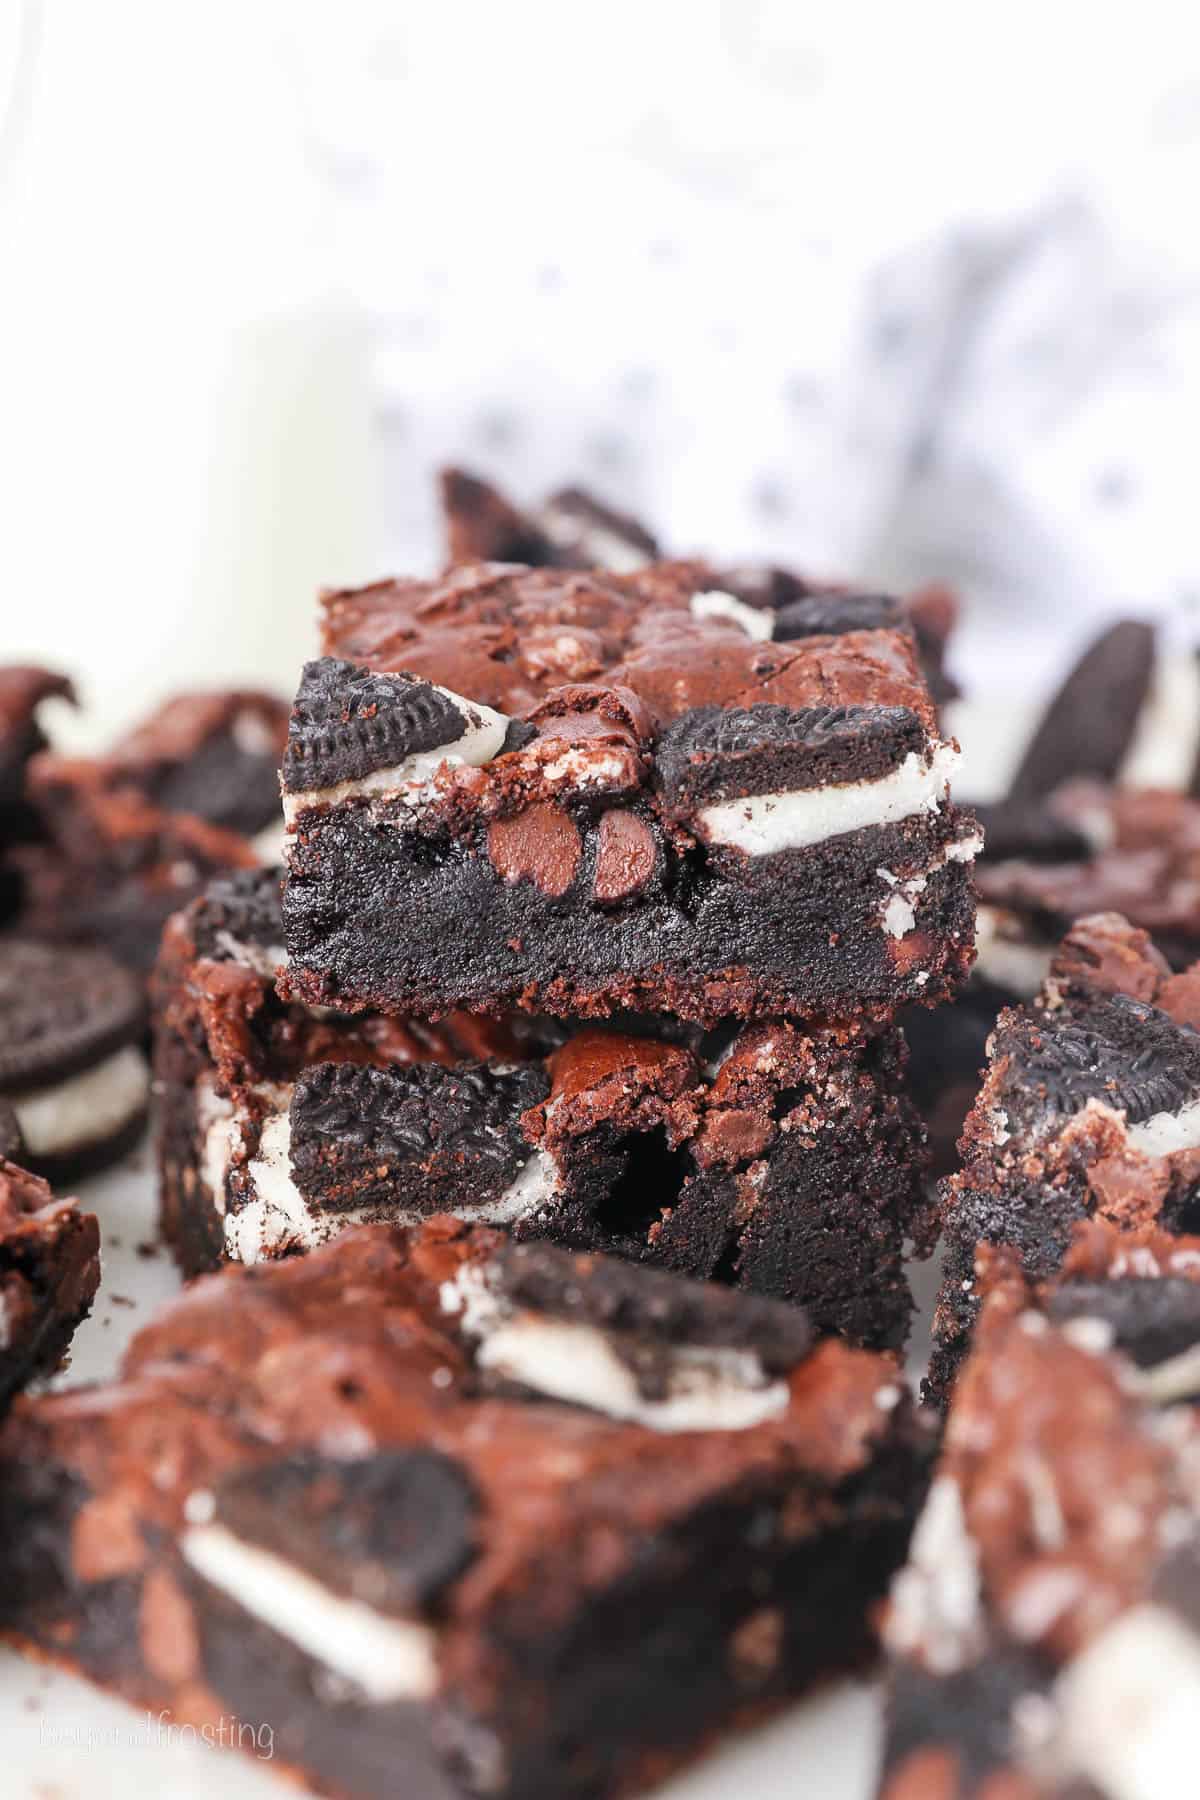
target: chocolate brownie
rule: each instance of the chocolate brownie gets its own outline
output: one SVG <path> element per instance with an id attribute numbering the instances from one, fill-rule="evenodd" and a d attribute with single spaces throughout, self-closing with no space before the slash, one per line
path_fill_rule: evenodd
<path id="1" fill-rule="evenodd" d="M 708 611 L 687 565 L 658 565 L 633 578 L 475 565 L 434 584 L 396 583 L 327 598 L 327 656 L 305 668 L 282 769 L 289 838 L 285 912 L 286 993 L 314 1004 L 433 1016 L 455 1007 L 599 1017 L 621 1010 L 668 1012 L 709 1024 L 727 1016 L 888 1016 L 905 1000 L 933 1005 L 956 989 L 971 959 L 974 820 L 949 804 L 947 784 L 957 747 L 941 739 L 908 635 L 880 628 L 773 643 L 753 638 L 727 609 Z"/>
<path id="2" fill-rule="evenodd" d="M 1145 934 L 1113 914 L 1079 920 L 1056 956 L 1044 987 L 1034 1002 L 1002 1013 L 990 1040 L 988 1069 L 962 1139 L 962 1170 L 943 1184 L 941 1201 L 945 1252 L 930 1383 L 932 1393 L 944 1398 L 979 1308 L 973 1269 L 980 1241 L 1012 1247 L 1030 1279 L 1047 1279 L 1060 1265 L 1075 1225 L 1091 1217 L 1108 1219 L 1128 1228 L 1148 1224 L 1181 1234 L 1200 1225 L 1200 969 L 1174 975 Z"/>
<path id="3" fill-rule="evenodd" d="M 149 1069 L 141 1046 L 146 1024 L 144 994 L 133 975 L 99 950 L 56 947 L 9 937 L 0 939 L 0 1096 L 16 1115 L 29 1168 L 56 1181 L 107 1167 L 135 1143 L 145 1127 L 150 1087 Z"/>
<path id="4" fill-rule="evenodd" d="M 99 942 L 131 967 L 145 972 L 152 965 L 163 923 L 216 872 L 278 860 L 283 835 L 277 774 L 286 734 L 287 707 L 270 696 L 250 690 L 174 697 L 102 755 L 84 759 L 42 754 L 30 765 L 30 788 L 49 824 L 54 842 L 21 852 L 19 862 L 27 891 L 23 929 L 56 941 Z"/>
<path id="5" fill-rule="evenodd" d="M 902 1265 L 908 1244 L 930 1247 L 921 1129 L 903 1094 L 903 1043 L 898 1034 L 829 1026 L 806 1033 L 782 1022 L 704 1034 L 643 1017 L 550 1035 L 534 1020 L 523 1031 L 458 1015 L 436 1028 L 363 1015 L 312 1018 L 300 1004 L 279 1001 L 270 980 L 277 921 L 265 877 L 242 877 L 216 886 L 168 928 L 155 988 L 162 1208 L 165 1233 L 188 1274 L 230 1258 L 249 1262 L 310 1247 L 364 1219 L 412 1223 L 439 1211 L 510 1227 L 515 1235 L 598 1249 L 803 1303 L 818 1326 L 873 1345 L 899 1344 L 913 1305 Z"/>
<path id="6" fill-rule="evenodd" d="M 1061 1273 L 1046 1284 L 1030 1285 L 1014 1252 L 983 1246 L 976 1275 L 984 1303 L 973 1348 L 954 1391 L 942 1455 L 904 1572 L 895 1579 L 884 1634 L 893 1659 L 881 1800 L 1162 1800 L 1192 1791 L 1192 1726 L 1200 1699 L 1200 1537 L 1196 1477 L 1200 1429 L 1193 1402 L 1200 1393 L 1200 1240 L 1094 1223 L 1080 1229 Z"/>
<path id="7" fill-rule="evenodd" d="M 873 1608 L 900 1558 L 927 1473 L 929 1435 L 915 1420 L 892 1359 L 811 1338 L 796 1310 L 545 1246 L 516 1248 L 495 1233 L 439 1221 L 412 1235 L 368 1225 L 302 1260 L 203 1278 L 136 1337 L 116 1385 L 22 1402 L 0 1434 L 0 1626 L 16 1641 L 61 1661 L 158 1716 L 270 1725 L 275 1763 L 340 1796 L 501 1797 L 600 1800 L 656 1784 L 730 1728 L 871 1657 Z"/>
<path id="8" fill-rule="evenodd" d="M 23 888 L 20 872 L 12 854 L 15 846 L 37 841 L 45 835 L 41 815 L 26 790 L 26 773 L 29 760 L 48 745 L 39 717 L 42 702 L 56 697 L 74 703 L 75 696 L 71 683 L 64 677 L 36 666 L 0 665 L 0 926 L 15 916 L 21 907 Z"/>
<path id="9" fill-rule="evenodd" d="M 37 1376 L 49 1376 L 60 1366 L 75 1330 L 89 1312 L 100 1281 L 99 1232 L 95 1216 L 81 1211 L 74 1199 L 54 1199 L 48 1184 L 8 1159 L 23 1148 L 15 1115 L 5 1102 L 0 1099 L 0 1413 L 6 1410 L 13 1396 Z"/>
<path id="10" fill-rule="evenodd" d="M 494 485 L 454 466 L 440 475 L 440 495 L 448 563 L 494 562 L 630 573 L 660 558 L 660 545 L 644 524 L 605 505 L 583 489 L 567 487 L 533 508 L 520 509 Z M 747 561 L 735 564 L 706 563 L 702 587 L 718 600 L 734 599 L 761 616 L 746 627 L 779 640 L 884 626 L 912 630 L 933 700 L 940 706 L 960 691 L 945 670 L 945 648 L 957 617 L 957 602 L 947 589 L 929 585 L 906 602 L 822 586 L 778 565 Z"/>

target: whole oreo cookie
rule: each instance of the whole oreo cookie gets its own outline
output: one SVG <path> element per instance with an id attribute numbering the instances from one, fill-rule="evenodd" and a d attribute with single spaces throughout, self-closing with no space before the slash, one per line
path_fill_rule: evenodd
<path id="1" fill-rule="evenodd" d="M 463 1569 L 473 1553 L 477 1499 L 468 1477 L 458 1464 L 433 1449 L 416 1448 L 381 1451 L 363 1458 L 341 1459 L 302 1449 L 227 1482 L 216 1496 L 216 1517 L 233 1534 L 277 1550 L 279 1518 L 289 1520 L 286 1557 L 339 1591 L 386 1610 L 408 1610 L 428 1604 Z"/>
<path id="2" fill-rule="evenodd" d="M 113 1159 L 134 1141 L 145 1121 L 149 1087 L 148 1069 L 139 1044 L 145 1029 L 145 996 L 138 978 L 100 951 L 12 939 L 0 943 L 0 1092 L 15 1115 L 25 1146 L 27 1167 L 56 1178 L 89 1172 Z"/>
<path id="3" fill-rule="evenodd" d="M 1142 621 L 1126 620 L 1115 624 L 1089 647 L 1050 702 L 1010 784 L 1010 798 L 1027 800 L 1045 796 L 1070 778 L 1087 776 L 1106 782 L 1116 777 L 1134 736 L 1138 718 L 1150 690 L 1154 661 L 1154 629 Z"/>

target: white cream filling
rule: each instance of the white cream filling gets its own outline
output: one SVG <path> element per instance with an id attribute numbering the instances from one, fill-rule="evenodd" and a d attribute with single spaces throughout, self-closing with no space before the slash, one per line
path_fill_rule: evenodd
<path id="1" fill-rule="evenodd" d="M 1200 1147 L 1200 1099 L 1186 1103 L 1178 1112 L 1160 1112 L 1139 1123 L 1125 1125 L 1126 1140 L 1134 1148 L 1149 1156 L 1160 1157 L 1184 1150 Z"/>
<path id="2" fill-rule="evenodd" d="M 576 788 L 609 788 L 615 785 L 623 785 L 627 779 L 629 763 L 627 758 L 607 751 L 581 749 L 574 746 L 541 766 L 539 771 L 543 780 L 550 783 L 565 782 Z"/>
<path id="3" fill-rule="evenodd" d="M 424 1624 L 390 1618 L 361 1602 L 340 1596 L 282 1558 L 241 1541 L 224 1527 L 214 1524 L 195 1527 L 184 1533 L 179 1544 L 184 1559 L 205 1580 L 231 1597 L 241 1608 L 362 1691 L 373 1704 L 429 1697 L 437 1687 L 436 1634 Z"/>
<path id="4" fill-rule="evenodd" d="M 312 1249 L 358 1223 L 379 1218 L 401 1226 L 417 1225 L 430 1214 L 426 1210 L 379 1204 L 345 1210 L 323 1210 L 312 1205 L 295 1185 L 290 1164 L 290 1088 L 280 1087 L 270 1096 L 277 1110 L 263 1119 L 256 1156 L 245 1167 L 245 1204 L 225 1210 L 225 1178 L 241 1133 L 236 1120 L 219 1116 L 212 1121 L 206 1140 L 203 1162 L 205 1178 L 225 1215 L 225 1250 L 231 1259 L 250 1265 L 290 1247 Z M 506 1189 L 490 1200 L 456 1209 L 456 1216 L 471 1224 L 508 1224 L 538 1209 L 557 1193 L 560 1179 L 558 1168 L 548 1151 L 535 1150 Z"/>
<path id="5" fill-rule="evenodd" d="M 719 589 L 695 593 L 690 599 L 689 608 L 692 617 L 698 620 L 718 618 L 728 619 L 742 630 L 748 638 L 757 641 L 769 640 L 774 633 L 775 613 L 769 609 L 755 609 L 734 596 Z"/>
<path id="6" fill-rule="evenodd" d="M 150 1073 L 144 1054 L 135 1046 L 126 1046 L 86 1071 L 45 1087 L 9 1098 L 29 1151 L 36 1157 L 60 1155 L 109 1137 L 131 1121 L 149 1103 Z"/>
<path id="7" fill-rule="evenodd" d="M 373 796 L 382 799 L 400 799 L 412 806 L 419 806 L 433 794 L 435 774 L 444 767 L 483 766 L 492 760 L 502 748 L 510 722 L 507 716 L 432 683 L 459 711 L 466 720 L 466 729 L 458 739 L 426 751 L 414 752 L 396 764 L 328 787 L 283 795 L 284 819 L 290 828 L 299 812 L 317 806 L 331 806 L 353 797 Z"/>
<path id="8" fill-rule="evenodd" d="M 641 1394 L 634 1375 L 599 1329 L 530 1312 L 512 1312 L 490 1289 L 486 1274 L 467 1265 L 440 1290 L 441 1305 L 447 1313 L 462 1313 L 463 1332 L 478 1339 L 477 1365 L 542 1394 L 665 1432 L 744 1430 L 781 1415 L 788 1407 L 790 1390 L 785 1380 L 769 1381 L 757 1353 L 724 1347 L 680 1346 L 670 1351 L 667 1397 L 650 1401 Z"/>
<path id="9" fill-rule="evenodd" d="M 912 1539 L 908 1564 L 894 1579 L 885 1630 L 886 1645 L 901 1656 L 919 1651 L 933 1674 L 947 1675 L 964 1666 L 976 1653 L 982 1640 L 981 1587 L 978 1552 L 968 1530 L 960 1489 L 953 1477 L 939 1476 L 932 1484 Z"/>
<path id="10" fill-rule="evenodd" d="M 250 841 L 252 851 L 263 866 L 276 867 L 283 863 L 286 845 L 287 824 L 281 810 L 280 817 L 254 835 Z"/>
<path id="11" fill-rule="evenodd" d="M 199 1160 L 199 1173 L 217 1211 L 224 1214 L 226 1206 L 225 1181 L 233 1158 L 238 1132 L 232 1100 L 217 1093 L 212 1078 L 203 1077 L 197 1082 L 195 1106 L 196 1127 L 202 1138 Z"/>
<path id="12" fill-rule="evenodd" d="M 1053 1689 L 1059 1723 L 1050 1751 L 1056 1771 L 1065 1778 L 1087 1777 L 1111 1800 L 1172 1800 L 1195 1792 L 1195 1732 L 1200 1710 L 1200 1644 L 1194 1634 L 1165 1608 L 1146 1603 L 1126 1613 L 1083 1650 L 1060 1675 Z"/>
<path id="13" fill-rule="evenodd" d="M 1187 792 L 1200 743 L 1200 663 L 1191 651 L 1167 651 L 1156 657 L 1149 694 L 1139 714 L 1134 734 L 1117 775 L 1118 785 L 1129 788 L 1164 788 Z"/>
<path id="14" fill-rule="evenodd" d="M 1004 936 L 1001 929 L 1002 915 L 996 908 L 981 906 L 977 910 L 975 972 L 993 984 L 1023 998 L 1031 998 L 1039 992 L 1050 971 L 1054 953 L 1053 948 L 1037 946 Z"/>
<path id="15" fill-rule="evenodd" d="M 874 780 L 828 785 L 820 788 L 754 795 L 701 808 L 697 816 L 698 827 L 708 841 L 741 849 L 751 855 L 768 855 L 784 850 L 804 848 L 856 830 L 893 824 L 922 812 L 937 813 L 947 795 L 948 779 L 960 756 L 952 744 L 941 743 L 928 758 L 911 751 L 897 768 Z"/>
<path id="16" fill-rule="evenodd" d="M 276 733 L 260 713 L 244 707 L 234 715 L 231 725 L 231 735 L 235 745 L 242 754 L 249 756 L 271 756 L 277 753 Z"/>

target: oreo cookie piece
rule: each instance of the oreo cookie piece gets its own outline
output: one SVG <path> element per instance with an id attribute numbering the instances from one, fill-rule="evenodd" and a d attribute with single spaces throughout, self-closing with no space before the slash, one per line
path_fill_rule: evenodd
<path id="1" fill-rule="evenodd" d="M 841 635 L 854 631 L 878 629 L 912 630 L 904 604 L 892 596 L 837 591 L 825 593 L 810 593 L 789 600 L 777 610 L 773 636 L 776 641 L 791 641 L 813 636 Z"/>
<path id="2" fill-rule="evenodd" d="M 450 690 L 405 672 L 380 673 L 327 656 L 306 663 L 293 710 L 281 774 L 285 795 L 319 798 L 324 791 L 390 772 L 396 789 L 418 785 L 443 760 L 482 765 L 503 749 L 510 721 L 502 715 L 453 694 Z"/>
<path id="3" fill-rule="evenodd" d="M 135 1141 L 145 1123 L 150 1076 L 141 1044 L 145 1028 L 145 999 L 139 980 L 99 950 L 60 947 L 13 939 L 0 942 L 0 1093 L 15 1114 L 30 1168 L 54 1178 L 84 1173 L 106 1166 Z"/>
<path id="4" fill-rule="evenodd" d="M 659 543 L 640 521 L 607 505 L 590 492 L 576 486 L 565 487 L 529 509 L 520 509 L 492 484 L 463 469 L 449 466 L 439 476 L 448 555 L 452 563 L 478 561 L 514 563 L 533 567 L 634 569 L 659 557 Z"/>
<path id="5" fill-rule="evenodd" d="M 1068 779 L 1087 776 L 1108 782 L 1116 777 L 1132 741 L 1138 720 L 1151 688 L 1155 646 L 1153 627 L 1143 621 L 1123 620 L 1111 627 L 1089 647 L 1052 698 L 1010 784 L 1009 799 L 1031 800 L 1044 797 Z"/>
<path id="6" fill-rule="evenodd" d="M 431 1448 L 392 1448 L 348 1460 L 306 1448 L 237 1474 L 214 1492 L 214 1523 L 240 1540 L 276 1551 L 281 1517 L 288 1519 L 287 1560 L 334 1592 L 392 1613 L 427 1608 L 470 1561 L 475 1548 L 478 1502 L 473 1484 L 459 1463 Z"/>
<path id="7" fill-rule="evenodd" d="M 1042 1125 L 1054 1125 L 1095 1101 L 1125 1115 L 1127 1129 L 1146 1125 L 1160 1115 L 1175 1116 L 1200 1097 L 1200 1035 L 1182 1026 L 1157 1008 L 1125 993 L 1097 997 L 1072 1009 L 1070 1016 L 1006 1014 L 998 1028 L 992 1055 L 1010 1057 L 1010 1074 L 1004 1089 L 1004 1103 L 1012 1118 L 1036 1134 Z"/>
<path id="8" fill-rule="evenodd" d="M 859 780 L 873 780 L 902 763 L 907 754 L 920 754 L 928 739 L 918 714 L 900 706 L 853 706 L 796 708 L 760 703 L 745 709 L 702 707 L 685 714 L 665 730 L 655 751 L 656 786 L 670 808 L 676 811 L 750 795 L 807 789 Z"/>
<path id="9" fill-rule="evenodd" d="M 523 1113 L 547 1099 L 550 1081 L 540 1065 L 471 1064 L 448 1072 L 425 1063 L 404 1068 L 324 1062 L 303 1071 L 292 1094 L 290 1154 L 293 1179 L 304 1198 L 331 1207 L 386 1205 L 394 1212 L 397 1190 L 403 1191 L 406 1168 L 420 1175 L 421 1213 L 452 1210 L 465 1217 L 502 1217 L 504 1200 L 533 1154 L 520 1125 Z"/>
<path id="10" fill-rule="evenodd" d="M 282 938 L 281 871 L 269 867 L 241 871 L 213 880 L 205 890 L 204 905 L 194 910 L 194 951 L 197 956 L 219 961 L 225 960 L 244 961 L 256 967 L 264 951 L 271 954 L 275 962 L 283 960 Z"/>
<path id="11" fill-rule="evenodd" d="M 1111 1334 L 1112 1343 L 1141 1368 L 1152 1368 L 1193 1348 L 1200 1340 L 1200 1282 L 1181 1275 L 1158 1274 L 1152 1277 L 1112 1276 L 1106 1279 L 1071 1279 L 1052 1289 L 1044 1302 L 1047 1315 L 1058 1324 L 1083 1319 L 1101 1321 Z"/>

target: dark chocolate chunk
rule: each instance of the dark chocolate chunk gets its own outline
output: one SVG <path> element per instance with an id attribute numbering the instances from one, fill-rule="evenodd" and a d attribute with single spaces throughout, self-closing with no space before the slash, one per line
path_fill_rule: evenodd
<path id="1" fill-rule="evenodd" d="M 236 1476 L 216 1492 L 217 1519 L 229 1530 L 295 1562 L 331 1588 L 379 1609 L 402 1611 L 428 1606 L 462 1570 L 473 1555 L 478 1504 L 473 1484 L 458 1463 L 432 1449 L 396 1449 L 348 1460 L 305 1449 Z M 279 1544 L 279 1518 L 288 1519 L 287 1543 Z"/>
<path id="2" fill-rule="evenodd" d="M 1141 1367 L 1150 1367 L 1193 1347 L 1200 1339 L 1200 1284 L 1183 1277 L 1162 1275 L 1152 1278 L 1116 1277 L 1101 1281 L 1074 1278 L 1052 1292 L 1045 1303 L 1050 1318 L 1059 1321 L 1084 1317 L 1101 1319 L 1113 1329 L 1115 1345 Z"/>
<path id="3" fill-rule="evenodd" d="M 0 1088 L 13 1093 L 72 1075 L 140 1036 L 145 1008 L 143 990 L 137 978 L 100 951 L 47 945 L 13 939 L 0 943 Z"/>
<path id="4" fill-rule="evenodd" d="M 916 712 L 897 706 L 849 706 L 794 709 L 766 703 L 744 708 L 699 707 L 671 724 L 660 739 L 654 758 L 657 788 L 671 807 L 708 804 L 746 795 L 878 777 L 927 744 L 925 729 Z"/>
<path id="5" fill-rule="evenodd" d="M 905 609 L 900 601 L 889 596 L 855 593 L 829 592 L 810 594 L 790 600 L 777 611 L 773 636 L 776 641 L 791 641 L 812 636 L 841 635 L 854 631 L 884 628 L 910 630 Z"/>
<path id="6" fill-rule="evenodd" d="M 1150 690 L 1154 661 L 1154 630 L 1146 622 L 1127 620 L 1116 623 L 1092 644 L 1072 670 L 1050 702 L 1010 784 L 1010 798 L 1026 800 L 1045 796 L 1072 777 L 1088 776 L 1109 781 L 1116 776 L 1133 737 L 1140 712 Z"/>
<path id="7" fill-rule="evenodd" d="M 767 1372 L 784 1372 L 803 1359 L 813 1341 L 813 1332 L 804 1310 L 714 1284 L 686 1279 L 608 1257 L 579 1256 L 556 1246 L 540 1242 L 502 1245 L 493 1257 L 497 1288 L 514 1305 L 604 1330 L 671 1346 L 684 1345 L 744 1349 L 758 1354 Z"/>
<path id="8" fill-rule="evenodd" d="M 362 778 L 375 771 L 395 765 L 410 754 L 432 750 L 459 740 L 467 730 L 468 718 L 437 686 L 405 672 L 380 673 L 328 656 L 306 663 L 293 710 L 283 765 L 283 784 L 287 792 L 302 792 Z"/>
<path id="9" fill-rule="evenodd" d="M 406 1163 L 422 1170 L 421 1210 L 430 1214 L 455 1202 L 468 1209 L 486 1202 L 509 1186 L 532 1151 L 521 1129 L 521 1114 L 546 1099 L 550 1083 L 540 1065 L 468 1065 L 449 1071 L 424 1063 L 404 1068 L 324 1062 L 305 1069 L 295 1085 L 291 1103 L 291 1158 L 294 1177 L 303 1194 L 337 1205 L 395 1201 Z"/>

